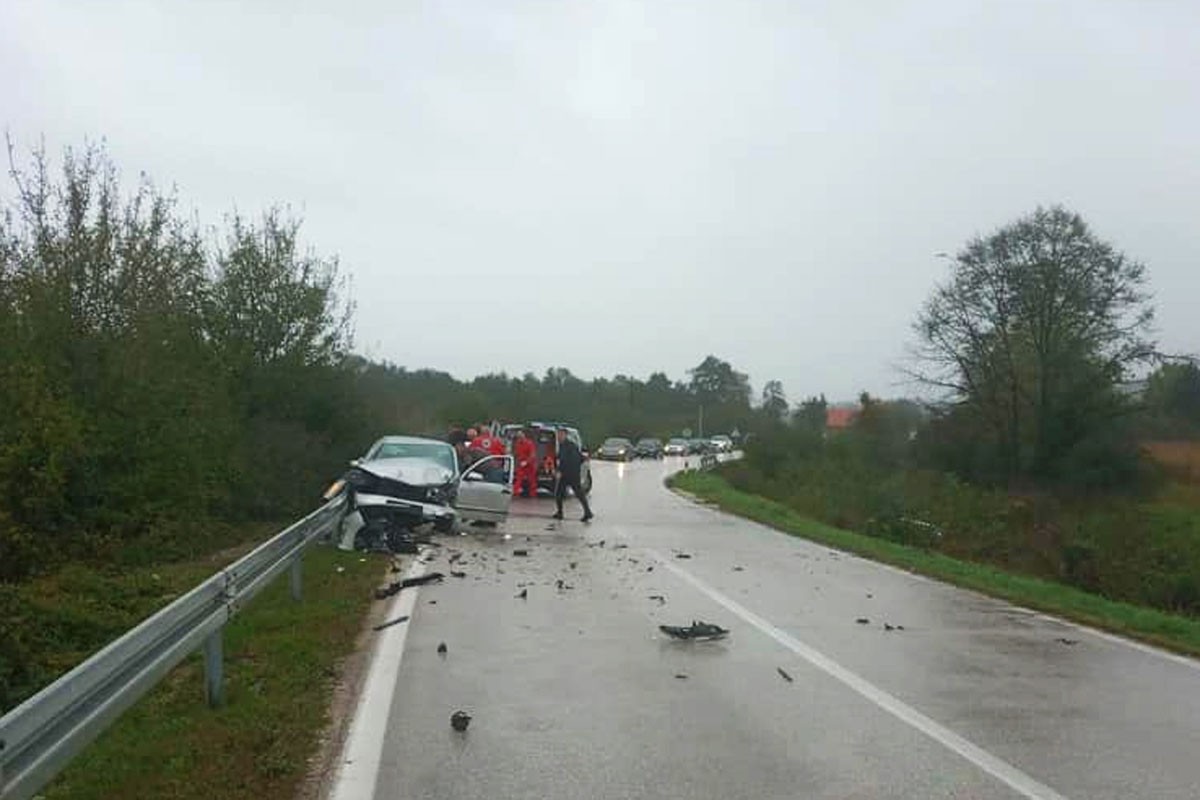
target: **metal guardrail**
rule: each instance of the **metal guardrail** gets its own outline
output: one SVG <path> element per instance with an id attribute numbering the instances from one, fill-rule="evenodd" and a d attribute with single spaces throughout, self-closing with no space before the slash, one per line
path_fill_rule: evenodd
<path id="1" fill-rule="evenodd" d="M 285 570 L 290 570 L 291 597 L 301 599 L 303 551 L 335 526 L 346 498 L 339 496 L 278 534 L 183 595 L 0 718 L 0 800 L 27 800 L 63 769 L 67 763 L 194 650 L 203 649 L 206 698 L 214 708 L 222 703 L 223 627 L 254 596 Z"/>

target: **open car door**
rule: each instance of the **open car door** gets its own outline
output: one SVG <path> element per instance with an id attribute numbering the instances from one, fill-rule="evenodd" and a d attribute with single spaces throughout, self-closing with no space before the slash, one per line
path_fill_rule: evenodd
<path id="1" fill-rule="evenodd" d="M 460 475 L 456 507 L 460 518 L 464 521 L 478 521 L 496 523 L 505 521 L 508 515 L 512 496 L 513 458 L 508 455 L 501 456 L 493 455 L 481 459 L 470 466 Z"/>

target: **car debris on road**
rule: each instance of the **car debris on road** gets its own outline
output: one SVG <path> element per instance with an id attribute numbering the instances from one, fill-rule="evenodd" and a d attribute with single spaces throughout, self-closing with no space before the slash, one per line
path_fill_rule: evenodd
<path id="1" fill-rule="evenodd" d="M 380 631 L 398 624 L 408 621 L 410 616 L 406 615 L 403 615 L 394 619 L 377 625 L 373 627 L 373 631 Z"/>
<path id="2" fill-rule="evenodd" d="M 437 653 L 440 655 L 446 655 L 448 651 L 448 648 L 445 642 L 441 642 L 437 647 Z"/>
<path id="3" fill-rule="evenodd" d="M 395 581 L 384 587 L 376 589 L 375 594 L 375 599 L 384 599 L 393 596 L 399 592 L 404 588 L 423 585 L 432 582 L 437 582 L 444 579 L 444 575 L 439 572 L 433 572 L 417 577 L 404 579 L 400 581 Z"/>
<path id="4" fill-rule="evenodd" d="M 729 630 L 708 622 L 698 621 L 693 621 L 691 626 L 687 627 L 678 626 L 660 625 L 659 629 L 664 633 L 673 638 L 683 640 L 707 641 L 721 639 L 729 634 Z"/>
<path id="5" fill-rule="evenodd" d="M 783 669 L 777 666 L 777 672 L 786 682 L 790 683 L 794 682 L 794 678 L 787 672 Z"/>
<path id="6" fill-rule="evenodd" d="M 466 731 L 472 719 L 471 715 L 464 711 L 459 710 L 454 712 L 451 716 L 451 726 L 455 731 L 462 732 Z"/>

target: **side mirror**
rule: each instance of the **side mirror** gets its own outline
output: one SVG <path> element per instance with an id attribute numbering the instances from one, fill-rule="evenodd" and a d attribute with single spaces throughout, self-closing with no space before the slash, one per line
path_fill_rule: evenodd
<path id="1" fill-rule="evenodd" d="M 470 482 L 477 482 L 483 480 L 483 475 L 479 472 L 474 471 L 466 473 L 463 477 L 463 480 Z"/>

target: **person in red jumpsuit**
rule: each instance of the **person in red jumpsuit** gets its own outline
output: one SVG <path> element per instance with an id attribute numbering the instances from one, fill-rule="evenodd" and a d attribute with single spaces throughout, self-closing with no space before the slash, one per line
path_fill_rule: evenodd
<path id="1" fill-rule="evenodd" d="M 536 445 L 523 431 L 518 431 L 513 442 L 513 454 L 516 462 L 515 479 L 513 494 L 537 498 L 537 478 Z"/>
<path id="2" fill-rule="evenodd" d="M 502 456 L 507 454 L 507 450 L 501 437 L 493 435 L 487 427 L 483 427 L 469 445 L 471 449 L 485 451 L 492 455 Z"/>

